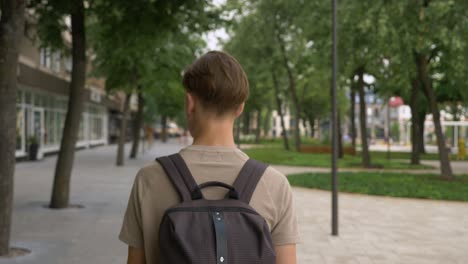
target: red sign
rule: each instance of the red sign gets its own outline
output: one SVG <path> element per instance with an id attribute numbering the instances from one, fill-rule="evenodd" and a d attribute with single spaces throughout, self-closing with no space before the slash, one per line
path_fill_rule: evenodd
<path id="1" fill-rule="evenodd" d="M 396 108 L 404 104 L 404 102 L 402 98 L 397 96 L 396 96 L 389 98 L 389 106 L 393 108 Z"/>

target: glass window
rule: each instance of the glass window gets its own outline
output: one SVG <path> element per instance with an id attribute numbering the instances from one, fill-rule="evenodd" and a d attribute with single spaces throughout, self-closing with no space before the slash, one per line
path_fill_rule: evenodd
<path id="1" fill-rule="evenodd" d="M 49 68 L 51 67 L 51 50 L 48 48 L 41 48 L 40 53 L 40 65 L 44 67 Z"/>
<path id="2" fill-rule="evenodd" d="M 34 94 L 34 105 L 36 106 L 40 106 L 41 108 L 44 104 L 43 103 L 43 97 L 45 96 L 41 95 L 43 94 L 38 93 Z"/>
<path id="3" fill-rule="evenodd" d="M 45 134 L 44 138 L 45 142 L 45 145 L 54 145 L 58 144 L 57 140 L 56 139 L 56 132 L 55 125 L 56 113 L 52 110 L 49 109 L 45 110 Z"/>
<path id="4" fill-rule="evenodd" d="M 55 72 L 59 72 L 60 70 L 60 59 L 61 57 L 60 52 L 56 51 L 57 52 L 53 52 L 51 58 L 51 69 Z"/>
<path id="5" fill-rule="evenodd" d="M 24 136 L 24 130 L 23 126 L 24 122 L 23 110 L 21 107 L 17 107 L 17 111 L 16 130 L 16 150 L 22 150 L 23 148 L 23 144 L 22 144 Z"/>
<path id="6" fill-rule="evenodd" d="M 51 99 L 54 97 L 50 96 L 45 96 L 43 100 L 45 101 L 43 103 L 45 108 L 50 109 L 51 107 Z"/>
<path id="7" fill-rule="evenodd" d="M 59 142 L 61 141 L 63 132 L 64 122 L 65 118 L 65 114 L 60 112 L 57 112 L 56 128 L 57 130 L 56 138 L 57 142 Z M 57 143 L 59 144 L 61 143 Z"/>
<path id="8" fill-rule="evenodd" d="M 23 92 L 21 90 L 17 90 L 17 94 L 16 101 L 17 104 L 21 104 L 22 102 L 22 98 Z"/>
<path id="9" fill-rule="evenodd" d="M 59 108 L 66 111 L 68 107 L 68 101 L 65 99 L 60 99 L 60 104 Z"/>
<path id="10" fill-rule="evenodd" d="M 92 126 L 91 133 L 92 131 L 91 139 L 94 140 L 98 140 L 102 138 L 102 120 L 100 116 L 93 116 L 92 121 Z"/>
<path id="11" fill-rule="evenodd" d="M 85 140 L 84 121 L 84 115 L 82 115 L 79 126 L 78 139 L 78 141 L 82 141 Z"/>
<path id="12" fill-rule="evenodd" d="M 24 93 L 25 99 L 25 103 L 27 104 L 31 104 L 32 100 L 31 96 L 31 92 L 29 91 L 25 91 Z"/>

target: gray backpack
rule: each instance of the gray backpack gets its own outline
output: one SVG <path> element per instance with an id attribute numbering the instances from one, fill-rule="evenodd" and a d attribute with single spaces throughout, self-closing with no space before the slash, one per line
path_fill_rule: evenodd
<path id="1" fill-rule="evenodd" d="M 161 157 L 157 159 L 170 179 L 181 198 L 181 203 L 166 210 L 160 226 L 159 242 L 160 248 L 160 263 L 165 264 L 274 264 L 276 257 L 274 246 L 272 242 L 270 231 L 266 222 L 249 204 L 250 200 L 258 182 L 268 166 L 252 159 L 246 162 L 232 186 L 222 182 L 214 181 L 207 182 L 197 185 L 182 157 L 178 153 L 165 157 Z M 205 200 L 201 190 L 207 187 L 222 187 L 229 190 L 225 198 L 221 200 Z"/>

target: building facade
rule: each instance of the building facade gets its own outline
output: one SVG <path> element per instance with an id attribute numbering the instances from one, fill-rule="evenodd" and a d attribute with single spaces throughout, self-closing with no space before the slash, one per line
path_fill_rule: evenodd
<path id="1" fill-rule="evenodd" d="M 17 133 L 16 156 L 23 157 L 27 155 L 31 142 L 37 142 L 39 146 L 38 157 L 59 150 L 67 110 L 71 67 L 71 57 L 60 52 L 45 48 L 41 48 L 37 42 L 25 34 L 19 48 L 19 63 L 17 73 L 18 83 L 17 106 L 17 120 L 16 129 Z M 85 93 L 85 104 L 80 125 L 77 147 L 87 147 L 100 144 L 106 144 L 108 140 L 108 113 L 110 109 L 119 108 L 105 96 L 104 81 L 87 77 Z"/>

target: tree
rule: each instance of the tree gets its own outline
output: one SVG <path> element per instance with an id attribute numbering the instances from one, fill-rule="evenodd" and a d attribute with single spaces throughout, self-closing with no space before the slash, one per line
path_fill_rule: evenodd
<path id="1" fill-rule="evenodd" d="M 131 1 L 111 1 L 100 0 L 93 3 L 94 15 L 91 22 L 93 43 L 93 49 L 96 54 L 95 66 L 97 75 L 108 77 L 106 84 L 108 91 L 119 90 L 129 93 L 135 92 L 139 99 L 138 110 L 133 126 L 133 140 L 131 157 L 136 157 L 140 138 L 139 133 L 142 126 L 144 113 L 144 106 L 147 102 L 143 98 L 153 96 L 147 91 L 154 91 L 154 84 L 146 80 L 158 81 L 157 77 L 165 77 L 160 75 L 160 68 L 169 67 L 173 70 L 173 66 L 177 64 L 177 80 L 180 81 L 180 71 L 189 61 L 177 62 L 179 54 L 190 52 L 192 57 L 195 50 L 191 50 L 193 38 L 210 28 L 218 20 L 214 19 L 217 12 L 207 1 L 201 0 L 179 1 L 147 1 L 143 0 Z M 119 140 L 118 153 L 122 153 L 124 147 L 123 140 Z M 119 158 L 118 163 L 123 165 L 123 160 Z M 163 85 L 158 87 L 163 90 Z M 124 135 L 123 131 L 119 134 Z"/>
<path id="2" fill-rule="evenodd" d="M 127 123 L 129 118 L 130 104 L 131 94 L 127 92 L 124 92 L 123 101 L 124 99 L 123 104 L 121 112 L 121 119 L 119 131 L 118 143 L 116 161 L 116 165 L 119 166 L 123 166 L 124 164 L 125 148 L 125 144 L 127 136 L 126 131 L 127 133 Z"/>
<path id="3" fill-rule="evenodd" d="M 273 65 L 272 68 L 271 73 L 273 82 L 274 94 L 277 110 L 279 117 L 280 115 L 280 120 L 282 131 L 280 134 L 282 135 L 283 139 L 284 148 L 285 150 L 289 150 L 290 149 L 288 140 L 287 131 L 285 125 L 284 116 L 282 108 L 283 108 L 283 103 L 281 97 L 280 99 L 280 95 L 281 95 L 278 81 Z"/>
<path id="4" fill-rule="evenodd" d="M 264 123 L 270 122 L 267 118 L 272 109 L 269 105 L 273 98 L 276 104 L 276 109 L 281 121 L 282 130 L 281 134 L 283 138 L 285 149 L 290 149 L 285 126 L 283 109 L 285 104 L 282 78 L 277 75 L 282 72 L 277 65 L 279 58 L 276 47 L 274 43 L 275 40 L 269 32 L 273 32 L 273 28 L 269 24 L 262 20 L 257 11 L 252 10 L 251 14 L 243 18 L 239 24 L 230 25 L 233 36 L 225 45 L 224 48 L 238 59 L 246 72 L 249 79 L 250 91 L 248 102 L 245 107 L 243 116 L 244 120 L 244 129 L 247 129 L 250 122 L 250 114 L 256 112 L 257 121 L 257 128 L 254 141 L 259 142 L 260 138 L 261 119 L 264 115 Z M 262 60 L 266 57 L 271 58 L 268 60 Z M 244 45 L 247 41 L 251 45 Z"/>
<path id="5" fill-rule="evenodd" d="M 356 116 L 355 111 L 356 113 L 356 92 L 354 82 L 354 75 L 350 80 L 350 85 L 351 83 L 350 90 L 350 102 L 351 100 L 350 107 L 350 121 L 351 125 L 350 129 L 351 139 L 352 143 L 351 143 L 354 150 L 356 149 L 356 121 L 355 123 Z"/>
<path id="6" fill-rule="evenodd" d="M 361 135 L 362 157 L 362 161 L 363 167 L 368 168 L 371 166 L 371 160 L 370 156 L 368 143 L 367 124 L 367 111 L 365 95 L 365 89 L 364 74 L 365 70 L 363 66 L 357 70 L 358 79 L 357 84 L 356 83 L 359 99 L 359 104 L 360 112 L 359 110 L 360 127 Z"/>
<path id="7" fill-rule="evenodd" d="M 9 252 L 13 199 L 13 182 L 15 167 L 16 133 L 16 105 L 17 83 L 18 48 L 24 31 L 25 7 L 25 1 L 3 0 L 0 3 L 1 18 L 0 16 L 0 117 L 0 123 L 4 126 L 0 130 L 0 169 L 0 256 L 7 255 Z"/>
<path id="8" fill-rule="evenodd" d="M 84 102 L 86 69 L 86 45 L 85 22 L 85 7 L 83 1 L 64 2 L 59 0 L 44 1 L 34 0 L 31 4 L 30 8 L 34 9 L 38 16 L 38 28 L 39 36 L 43 46 L 48 46 L 54 49 L 64 48 L 62 33 L 69 29 L 65 21 L 65 16 L 70 16 L 71 18 L 72 66 L 68 105 L 68 109 L 63 130 L 63 135 L 67 135 L 62 138 L 55 170 L 54 180 L 51 200 L 50 205 L 51 208 L 68 208 L 69 199 L 71 171 L 73 166 L 75 149 Z"/>
<path id="9" fill-rule="evenodd" d="M 426 98 L 435 126 L 442 178 L 453 179 L 452 172 L 444 135 L 440 122 L 439 103 L 437 96 L 441 89 L 456 91 L 464 91 L 462 83 L 466 83 L 466 78 L 460 78 L 466 70 L 465 64 L 461 63 L 466 46 L 467 24 L 468 20 L 464 11 L 467 7 L 466 1 L 452 0 L 448 1 L 432 0 L 397 2 L 388 2 L 384 5 L 390 26 L 389 36 L 395 45 L 395 50 L 401 59 L 396 61 L 398 67 L 405 68 L 409 75 L 409 81 L 412 91 L 412 103 L 418 102 L 415 98 L 421 93 Z M 413 131 L 422 130 L 423 126 L 423 116 L 418 117 L 420 122 L 418 125 L 415 109 L 411 109 L 415 119 Z M 422 145 L 416 141 L 413 133 L 413 145 Z M 448 65 L 456 65 L 456 69 Z M 451 82 L 453 85 L 443 85 Z M 405 17 L 400 20 L 396 17 Z M 440 67 L 443 63 L 445 67 Z"/>
<path id="10" fill-rule="evenodd" d="M 72 67 L 68 105 L 68 110 L 66 116 L 65 123 L 63 131 L 63 135 L 68 135 L 62 137 L 60 148 L 56 165 L 50 208 L 66 208 L 69 204 L 70 182 L 74 159 L 75 147 L 78 136 L 79 126 L 84 104 L 84 95 L 86 71 L 86 46 L 85 23 L 85 9 L 83 1 L 73 1 L 70 5 L 69 13 L 71 17 L 72 53 Z"/>
<path id="11" fill-rule="evenodd" d="M 130 155 L 130 159 L 135 159 L 137 156 L 140 140 L 140 133 L 143 126 L 144 118 L 144 98 L 142 92 L 142 88 L 140 84 L 137 88 L 138 107 L 135 119 L 133 123 L 133 128 L 132 137 L 133 137 L 131 150 Z"/>

